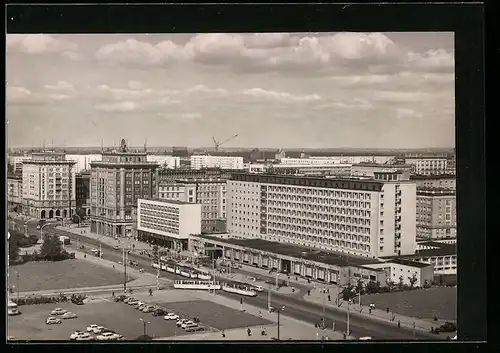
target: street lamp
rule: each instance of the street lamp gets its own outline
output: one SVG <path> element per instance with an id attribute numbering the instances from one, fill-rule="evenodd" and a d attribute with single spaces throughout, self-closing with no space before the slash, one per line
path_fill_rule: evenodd
<path id="1" fill-rule="evenodd" d="M 150 324 L 150 322 L 143 319 L 144 318 L 139 318 L 141 319 L 139 320 L 143 322 L 143 335 L 146 336 L 146 332 L 147 324 Z"/>
<path id="2" fill-rule="evenodd" d="M 280 309 L 272 307 L 270 309 L 271 312 L 276 312 L 278 316 L 277 329 L 277 340 L 280 340 L 280 312 L 284 310 L 285 308 L 285 306 L 282 306 Z"/>
<path id="3" fill-rule="evenodd" d="M 40 239 L 43 243 L 43 228 L 49 225 L 49 223 L 47 223 L 43 225 L 40 227 Z"/>
<path id="4" fill-rule="evenodd" d="M 347 331 L 346 335 L 349 336 L 350 332 L 350 326 L 349 328 L 350 324 L 350 304 L 352 303 L 352 299 L 349 299 L 348 301 L 347 318 L 347 328 L 346 332 Z"/>
<path id="5" fill-rule="evenodd" d="M 19 304 L 19 300 L 20 292 L 19 283 L 20 275 L 18 271 L 16 271 L 17 285 L 17 296 L 18 302 Z"/>

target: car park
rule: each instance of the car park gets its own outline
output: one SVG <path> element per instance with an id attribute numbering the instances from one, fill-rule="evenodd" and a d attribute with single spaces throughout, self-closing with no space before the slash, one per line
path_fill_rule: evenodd
<path id="1" fill-rule="evenodd" d="M 152 311 L 152 313 L 153 316 L 163 316 L 167 314 L 167 313 L 164 309 L 160 308 L 158 308 Z"/>
<path id="2" fill-rule="evenodd" d="M 163 319 L 168 320 L 178 320 L 179 318 L 179 316 L 174 313 L 169 313 L 163 317 L 165 318 Z"/>
<path id="3" fill-rule="evenodd" d="M 67 311 L 67 310 L 61 308 L 57 308 L 51 311 L 51 315 L 63 315 L 68 312 Z"/>
<path id="4" fill-rule="evenodd" d="M 89 333 L 80 331 L 75 331 L 74 333 L 70 335 L 70 340 L 87 340 L 92 339 L 92 337 Z"/>
<path id="5" fill-rule="evenodd" d="M 70 340 L 75 340 L 78 336 L 83 334 L 85 332 L 80 331 L 76 331 L 70 335 Z"/>
<path id="6" fill-rule="evenodd" d="M 95 334 L 99 334 L 102 333 L 105 328 L 105 327 L 92 324 L 87 327 L 87 332 L 91 332 Z"/>
<path id="7" fill-rule="evenodd" d="M 129 300 L 127 303 L 128 305 L 133 306 L 138 305 L 139 303 L 139 301 L 135 299 L 131 299 L 133 300 Z"/>
<path id="8" fill-rule="evenodd" d="M 61 316 L 62 319 L 66 319 L 65 320 L 78 318 L 79 317 L 75 314 L 71 312 L 67 312 Z"/>
<path id="9" fill-rule="evenodd" d="M 126 299 L 128 298 L 124 295 L 119 295 L 115 297 L 114 300 L 116 302 L 121 302 L 125 300 Z"/>
<path id="10" fill-rule="evenodd" d="M 58 318 L 54 317 L 49 317 L 46 319 L 46 323 L 47 325 L 56 324 L 61 324 L 62 322 L 62 320 Z"/>
<path id="11" fill-rule="evenodd" d="M 126 297 L 123 301 L 123 302 L 128 304 L 129 301 L 135 299 L 131 297 L 127 297 L 126 295 Z"/>
<path id="12" fill-rule="evenodd" d="M 92 324 L 90 325 L 86 328 L 87 333 L 88 332 L 93 332 L 96 327 L 97 329 L 98 325 Z"/>

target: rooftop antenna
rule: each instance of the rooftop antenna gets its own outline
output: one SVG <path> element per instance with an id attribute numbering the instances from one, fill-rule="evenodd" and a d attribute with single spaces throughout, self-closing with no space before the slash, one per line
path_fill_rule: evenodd
<path id="1" fill-rule="evenodd" d="M 104 152 L 103 139 L 102 137 L 101 140 L 101 152 Z"/>
<path id="2" fill-rule="evenodd" d="M 144 147 L 144 152 L 147 152 L 147 137 L 145 138 Z"/>
<path id="3" fill-rule="evenodd" d="M 42 152 L 46 151 L 45 150 L 45 140 L 43 140 L 42 148 Z"/>
<path id="4" fill-rule="evenodd" d="M 54 152 L 54 142 L 53 138 L 51 142 L 52 144 L 52 152 Z"/>

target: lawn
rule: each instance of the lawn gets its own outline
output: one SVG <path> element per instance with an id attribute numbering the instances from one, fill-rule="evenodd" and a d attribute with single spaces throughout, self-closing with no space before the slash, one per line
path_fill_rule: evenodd
<path id="1" fill-rule="evenodd" d="M 10 286 L 19 287 L 20 292 L 25 292 L 56 289 L 63 289 L 89 287 L 118 284 L 123 283 L 123 275 L 120 271 L 100 266 L 84 260 L 75 259 L 56 262 L 29 262 L 21 265 L 9 266 L 9 274 Z M 16 275 L 17 271 L 19 274 L 19 280 Z"/>
<path id="2" fill-rule="evenodd" d="M 187 334 L 182 328 L 178 328 L 174 322 L 165 320 L 161 317 L 155 317 L 150 314 L 142 313 L 124 303 L 115 303 L 109 300 L 101 302 L 78 306 L 71 303 L 59 304 L 49 304 L 20 307 L 21 315 L 8 317 L 8 336 L 13 336 L 15 340 L 69 340 L 69 336 L 76 330 L 85 331 L 87 326 L 93 324 L 104 326 L 121 334 L 127 339 L 132 340 L 143 334 L 144 326 L 140 318 L 147 320 L 147 334 L 156 337 L 171 337 Z M 45 325 L 45 319 L 50 315 L 50 311 L 57 307 L 61 307 L 77 314 L 78 318 L 70 320 L 63 320 L 63 324 Z"/>
<path id="3" fill-rule="evenodd" d="M 402 315 L 426 319 L 432 319 L 436 316 L 441 320 L 455 320 L 457 302 L 456 295 L 457 288 L 451 287 L 435 287 L 433 288 L 391 293 L 375 294 L 362 296 L 361 299 L 363 305 L 375 304 L 377 308 L 383 310 L 388 307 L 391 311 Z"/>
<path id="4" fill-rule="evenodd" d="M 166 302 L 157 303 L 161 306 L 164 307 L 180 316 L 185 316 L 188 318 L 198 317 L 203 325 L 219 330 L 227 330 L 235 328 L 248 327 L 271 324 L 272 322 L 247 313 L 243 312 L 208 301 L 196 300 L 197 301 L 173 302 L 164 303 Z"/>

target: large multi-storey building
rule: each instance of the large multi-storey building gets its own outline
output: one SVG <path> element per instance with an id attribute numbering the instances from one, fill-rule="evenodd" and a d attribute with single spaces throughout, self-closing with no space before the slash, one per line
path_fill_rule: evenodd
<path id="1" fill-rule="evenodd" d="M 314 176 L 327 175 L 344 175 L 346 176 L 351 174 L 351 164 L 331 164 L 316 164 L 306 165 L 280 164 L 252 164 L 248 165 L 248 171 L 251 173 L 267 173 L 287 175 L 310 175 Z"/>
<path id="2" fill-rule="evenodd" d="M 11 165 L 15 174 L 22 174 L 22 166 L 24 161 L 28 161 L 32 159 L 32 155 L 11 155 L 13 156 L 9 156 L 8 161 L 10 165 Z"/>
<path id="3" fill-rule="evenodd" d="M 90 215 L 90 183 L 91 171 L 84 171 L 76 174 L 76 207 L 83 209 L 85 215 L 88 216 Z"/>
<path id="4" fill-rule="evenodd" d="M 67 154 L 66 157 L 67 160 L 71 160 L 75 161 L 75 173 L 80 173 L 81 171 L 90 170 L 90 166 L 91 162 L 98 161 L 102 160 L 102 154 Z"/>
<path id="5" fill-rule="evenodd" d="M 203 169 L 194 170 L 192 169 L 160 169 L 158 173 L 158 181 L 159 185 L 164 185 L 167 183 L 176 183 L 176 180 L 185 179 L 228 179 L 234 172 L 234 170 L 230 170 L 215 168 L 205 168 Z"/>
<path id="6" fill-rule="evenodd" d="M 31 217 L 44 219 L 58 217 L 70 217 L 74 212 L 76 206 L 75 175 L 74 168 L 75 162 L 66 160 L 66 154 L 50 151 L 32 152 L 32 159 L 23 161 L 22 173 L 23 207 L 23 212 Z"/>
<path id="7" fill-rule="evenodd" d="M 214 168 L 228 169 L 237 170 L 242 170 L 244 167 L 244 162 L 243 157 L 219 156 L 195 155 L 190 157 L 191 165 L 191 169 Z"/>
<path id="8" fill-rule="evenodd" d="M 372 163 L 378 163 L 382 164 L 387 162 L 394 158 L 394 156 L 312 156 L 314 157 L 300 158 L 281 158 L 280 160 L 282 164 L 299 164 L 303 165 L 320 164 L 338 164 L 336 163 L 343 164 Z"/>
<path id="9" fill-rule="evenodd" d="M 398 165 L 388 164 L 366 163 L 360 163 L 356 164 L 353 164 L 351 168 L 351 172 L 353 176 L 361 176 L 374 177 L 376 172 L 395 171 L 400 171 L 410 177 L 410 173 L 414 170 L 414 166 L 410 165 Z"/>
<path id="10" fill-rule="evenodd" d="M 22 201 L 23 197 L 22 190 L 22 175 L 17 174 L 7 175 L 7 198 L 8 204 L 12 209 L 16 209 L 18 213 L 22 208 Z"/>
<path id="11" fill-rule="evenodd" d="M 444 157 L 436 157 L 431 156 L 427 157 L 405 157 L 405 164 L 415 165 L 415 174 L 422 175 L 439 175 L 446 174 L 448 168 L 447 167 L 448 160 Z"/>
<path id="12" fill-rule="evenodd" d="M 228 233 L 243 238 L 256 238 L 342 252 L 371 258 L 414 253 L 416 245 L 416 205 L 416 188 L 414 183 L 401 179 L 398 173 L 381 173 L 376 176 L 377 180 L 334 179 L 240 173 L 235 174 L 228 180 L 227 203 L 227 223 Z"/>
<path id="13" fill-rule="evenodd" d="M 183 180 L 177 180 L 176 184 L 168 183 L 159 185 L 159 190 L 158 195 L 160 199 L 169 200 L 176 200 L 185 202 L 202 204 L 201 205 L 202 233 L 218 233 L 226 231 L 226 179 L 185 179 Z"/>
<path id="14" fill-rule="evenodd" d="M 175 169 L 180 168 L 181 164 L 181 157 L 177 156 L 163 155 L 154 155 L 148 154 L 147 159 L 147 161 L 151 162 L 155 162 L 159 164 L 160 167 L 170 169 Z"/>
<path id="15" fill-rule="evenodd" d="M 435 239 L 456 237 L 456 191 L 451 189 L 433 188 L 417 189 L 417 206 L 416 210 L 417 214 L 417 238 Z"/>
<path id="16" fill-rule="evenodd" d="M 101 161 L 91 162 L 91 174 L 90 195 L 91 212 L 90 216 L 91 222 L 91 231 L 98 234 L 116 237 L 130 236 L 133 221 L 132 216 L 133 208 L 136 204 L 138 199 L 155 197 L 157 190 L 157 163 L 147 162 L 147 153 L 138 151 L 132 152 L 128 150 L 125 140 L 122 140 L 120 150 L 103 153 Z"/>
<path id="17" fill-rule="evenodd" d="M 137 232 L 137 238 L 142 241 L 146 241 L 152 243 L 178 251 L 187 250 L 188 246 L 188 239 L 191 234 L 201 234 L 201 205 L 174 200 L 160 200 L 154 199 L 139 199 L 137 206 L 137 219 L 135 227 Z"/>
<path id="18" fill-rule="evenodd" d="M 424 188 L 432 188 L 445 189 L 456 190 L 456 175 L 443 174 L 445 175 L 413 175 L 409 178 L 414 181 L 417 185 L 417 189 Z"/>

